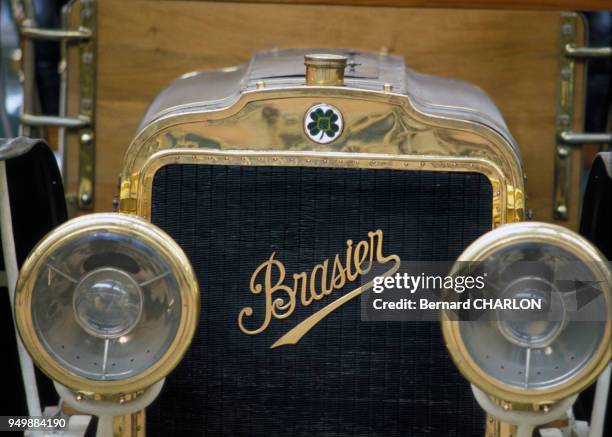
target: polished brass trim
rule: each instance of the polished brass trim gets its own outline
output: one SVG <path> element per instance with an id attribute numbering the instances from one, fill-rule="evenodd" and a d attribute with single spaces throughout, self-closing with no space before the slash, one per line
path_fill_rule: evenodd
<path id="1" fill-rule="evenodd" d="M 26 348 L 35 362 L 50 378 L 79 393 L 115 397 L 122 394 L 126 395 L 140 391 L 152 385 L 164 377 L 179 363 L 187 349 L 196 330 L 200 303 L 199 298 L 198 283 L 187 257 L 177 243 L 163 231 L 146 221 L 133 216 L 116 213 L 86 215 L 69 221 L 48 234 L 33 250 L 22 267 L 16 288 L 15 309 L 16 325 Z M 33 287 L 40 271 L 45 266 L 49 256 L 60 247 L 75 238 L 101 230 L 110 231 L 139 239 L 166 259 L 179 285 L 183 306 L 176 336 L 160 360 L 141 374 L 123 380 L 101 381 L 87 379 L 69 372 L 50 356 L 39 339 L 33 323 L 31 308 Z"/>
<path id="2" fill-rule="evenodd" d="M 492 184 L 492 214 L 494 227 L 507 221 L 507 188 L 501 182 L 504 178 L 500 169 L 483 159 L 474 159 L 458 157 L 451 160 L 438 157 L 424 157 L 417 158 L 409 156 L 370 154 L 345 153 L 281 152 L 196 150 L 182 149 L 170 149 L 154 153 L 141 170 L 140 178 L 137 182 L 138 189 L 137 196 L 136 214 L 149 220 L 151 216 L 151 198 L 154 176 L 161 167 L 170 164 L 244 165 L 251 166 L 327 167 L 332 168 L 356 168 L 458 172 L 472 172 L 484 174 Z"/>
<path id="3" fill-rule="evenodd" d="M 139 411 L 125 416 L 115 416 L 113 423 L 113 437 L 142 437 L 146 436 L 146 413 L 144 409 Z"/>
<path id="4" fill-rule="evenodd" d="M 344 83 L 344 73 L 347 63 L 347 57 L 341 55 L 327 54 L 311 54 L 305 56 L 306 76 L 306 85 L 331 86 L 342 86 Z"/>
<path id="5" fill-rule="evenodd" d="M 454 172 L 474 172 L 484 174 L 492 184 L 492 227 L 524 219 L 524 174 L 519 154 L 503 134 L 480 122 L 437 116 L 420 111 L 408 96 L 391 92 L 389 87 L 378 92 L 353 89 L 349 86 L 339 87 L 298 86 L 281 89 L 268 89 L 263 85 L 212 107 L 195 104 L 169 109 L 142 127 L 128 148 L 121 175 L 120 210 L 150 220 L 152 187 L 155 174 L 163 166 L 174 163 L 183 164 L 289 166 L 420 170 Z M 303 118 L 309 108 L 320 103 L 332 105 L 344 114 L 344 129 L 342 137 L 330 144 L 314 144 L 303 131 Z"/>
<path id="6" fill-rule="evenodd" d="M 454 362 L 463 375 L 473 384 L 488 394 L 500 400 L 521 404 L 549 404 L 568 397 L 583 390 L 591 384 L 606 367 L 612 356 L 612 323 L 609 318 L 612 312 L 610 286 L 612 282 L 610 271 L 606 267 L 606 261 L 602 254 L 586 240 L 577 234 L 561 226 L 535 222 L 523 222 L 503 226 L 482 236 L 469 246 L 458 259 L 459 262 L 483 260 L 497 250 L 508 245 L 523 242 L 538 242 L 551 244 L 566 250 L 573 254 L 580 260 L 594 266 L 597 275 L 609 290 L 605 295 L 608 307 L 608 319 L 603 340 L 590 363 L 570 381 L 547 389 L 527 390 L 505 384 L 487 375 L 470 356 L 461 337 L 459 321 L 451 320 L 445 312 L 442 313 L 442 331 L 447 347 Z"/>
<path id="7" fill-rule="evenodd" d="M 157 158 L 166 163 L 174 159 L 184 162 L 216 162 L 212 159 L 200 157 L 216 154 L 239 165 L 297 165 L 307 165 L 315 160 L 317 165 L 340 166 L 351 166 L 371 168 L 402 168 L 447 171 L 479 171 L 487 175 L 492 184 L 495 205 L 500 210 L 493 212 L 494 226 L 522 219 L 524 215 L 523 170 L 519 155 L 500 133 L 480 123 L 432 116 L 418 111 L 406 95 L 352 89 L 348 87 L 304 87 L 276 90 L 257 90 L 246 92 L 229 106 L 214 110 L 192 107 L 155 119 L 139 132 L 129 147 L 125 157 L 121 183 L 120 210 L 148 217 L 150 195 L 143 186 L 151 187 L 151 173 Z M 304 132 L 302 124 L 303 116 L 310 107 L 322 101 L 339 109 L 344 117 L 344 131 L 341 138 L 329 144 L 317 144 L 310 140 Z"/>

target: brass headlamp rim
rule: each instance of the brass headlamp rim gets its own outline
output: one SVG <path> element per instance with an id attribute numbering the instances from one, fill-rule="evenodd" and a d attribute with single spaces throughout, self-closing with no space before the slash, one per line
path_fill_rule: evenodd
<path id="1" fill-rule="evenodd" d="M 606 323 L 604 337 L 591 360 L 577 375 L 570 380 L 545 389 L 528 390 L 506 384 L 490 376 L 478 366 L 467 351 L 460 332 L 460 321 L 451 320 L 444 310 L 441 316 L 442 333 L 448 350 L 456 366 L 467 380 L 494 398 L 511 403 L 540 405 L 553 403 L 578 393 L 592 384 L 609 363 L 612 356 L 612 323 L 609 317 Z M 581 236 L 561 226 L 546 223 L 532 222 L 519 222 L 502 226 L 483 235 L 474 242 L 462 253 L 456 262 L 476 261 L 484 259 L 499 248 L 508 244 L 524 242 L 537 242 L 548 243 L 567 250 L 585 262 L 597 262 L 597 266 L 603 266 L 606 259 L 594 246 Z M 597 274 L 610 284 L 610 270 L 599 267 Z M 610 317 L 612 295 L 608 292 L 605 296 L 608 307 L 608 314 Z"/>
<path id="2" fill-rule="evenodd" d="M 160 229 L 141 218 L 123 213 L 98 213 L 72 219 L 46 235 L 30 254 L 23 265 L 17 282 L 15 300 L 15 320 L 19 334 L 27 350 L 38 367 L 50 378 L 76 392 L 99 395 L 108 397 L 139 392 L 159 381 L 178 365 L 188 348 L 196 330 L 200 306 L 198 282 L 185 253 L 173 239 Z M 168 263 L 180 289 L 182 304 L 181 316 L 175 338 L 160 359 L 144 372 L 124 380 L 96 381 L 76 375 L 62 367 L 46 350 L 38 337 L 32 318 L 31 306 L 33 287 L 40 271 L 48 259 L 49 255 L 64 244 L 77 238 L 96 231 L 111 231 L 121 235 L 135 236 L 158 252 Z"/>

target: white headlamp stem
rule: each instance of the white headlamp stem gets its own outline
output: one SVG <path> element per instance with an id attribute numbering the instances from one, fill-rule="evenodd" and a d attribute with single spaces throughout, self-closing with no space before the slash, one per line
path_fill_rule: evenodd
<path id="1" fill-rule="evenodd" d="M 113 417 L 118 416 L 123 416 L 135 413 L 144 409 L 150 405 L 157 397 L 161 391 L 165 381 L 165 378 L 148 388 L 139 396 L 122 404 L 116 402 L 104 400 L 77 400 L 77 394 L 59 383 L 54 382 L 55 387 L 62 400 L 68 405 L 81 413 L 99 416 L 98 420 L 97 437 L 113 437 Z"/>
<path id="2" fill-rule="evenodd" d="M 476 400 L 483 409 L 489 414 L 499 420 L 518 426 L 517 437 L 531 437 L 535 427 L 540 426 L 561 418 L 574 403 L 578 395 L 575 395 L 551 405 L 548 411 L 541 411 L 537 412 L 533 411 L 504 410 L 501 406 L 496 404 L 488 395 L 472 384 L 472 390 Z"/>
<path id="3" fill-rule="evenodd" d="M 610 383 L 612 370 L 612 364 L 608 364 L 608 366 L 600 376 L 597 382 L 590 423 L 589 437 L 598 437 L 603 436 L 607 405 L 608 395 L 610 387 Z"/>

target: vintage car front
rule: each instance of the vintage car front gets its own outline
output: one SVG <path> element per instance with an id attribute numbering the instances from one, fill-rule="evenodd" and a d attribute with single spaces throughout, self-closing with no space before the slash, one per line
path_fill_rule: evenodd
<path id="1" fill-rule="evenodd" d="M 137 425 L 121 430 L 125 434 L 233 436 L 529 436 L 538 425 L 568 427 L 568 412 L 578 393 L 593 383 L 610 361 L 610 271 L 602 255 L 589 242 L 567 229 L 543 223 L 525 222 L 524 174 L 520 152 L 495 104 L 479 89 L 463 82 L 422 75 L 407 68 L 403 58 L 382 53 L 341 50 L 291 49 L 257 53 L 248 64 L 222 70 L 186 74 L 169 85 L 153 100 L 126 154 L 121 175 L 119 213 L 94 214 L 71 220 L 53 231 L 34 249 L 21 271 L 16 300 L 17 328 L 35 363 L 54 380 L 64 403 L 79 412 L 99 416 L 98 434 L 112 434 L 113 418 L 131 415 Z M 503 305 L 523 298 L 543 302 L 545 310 Z M 440 273 L 444 285 L 404 287 Z M 484 282 L 474 293 L 464 292 L 466 284 Z"/>

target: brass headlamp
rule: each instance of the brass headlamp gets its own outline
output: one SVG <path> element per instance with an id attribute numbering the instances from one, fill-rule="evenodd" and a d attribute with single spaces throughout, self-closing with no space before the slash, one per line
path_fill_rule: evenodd
<path id="1" fill-rule="evenodd" d="M 459 319 L 448 311 L 442 314 L 442 329 L 447 346 L 455 363 L 464 376 L 474 385 L 497 400 L 523 405 L 546 405 L 565 399 L 583 390 L 593 382 L 609 363 L 612 350 L 611 336 L 612 296 L 611 272 L 606 260 L 588 241 L 573 232 L 559 226 L 541 223 L 527 222 L 502 226 L 482 236 L 469 246 L 460 256 L 456 266 L 477 265 L 495 277 L 489 278 L 490 288 L 499 297 L 518 299 L 526 298 L 544 300 L 547 318 L 526 320 L 498 317 L 471 320 Z M 580 314 L 581 308 L 588 308 L 588 317 Z M 585 293 L 590 295 L 589 299 L 580 301 Z"/>
<path id="2" fill-rule="evenodd" d="M 36 363 L 50 378 L 78 393 L 94 394 L 109 398 L 141 391 L 158 382 L 179 363 L 193 337 L 199 312 L 199 293 L 196 279 L 186 256 L 172 238 L 155 226 L 139 218 L 123 214 L 93 214 L 71 220 L 47 235 L 30 254 L 21 271 L 17 286 L 15 313 L 17 327 L 26 347 Z"/>

